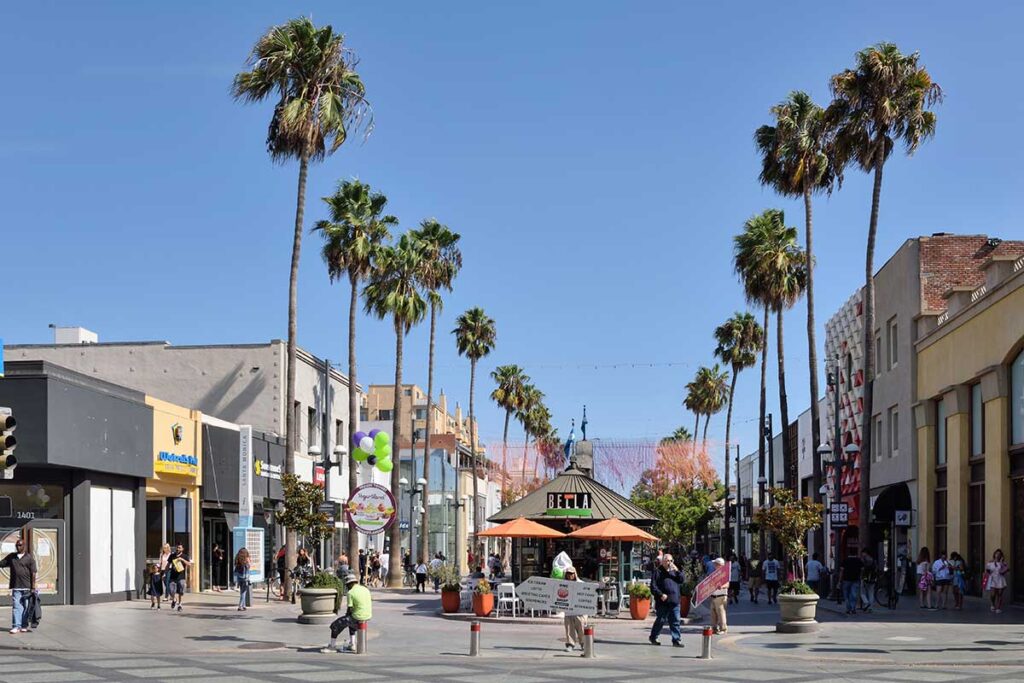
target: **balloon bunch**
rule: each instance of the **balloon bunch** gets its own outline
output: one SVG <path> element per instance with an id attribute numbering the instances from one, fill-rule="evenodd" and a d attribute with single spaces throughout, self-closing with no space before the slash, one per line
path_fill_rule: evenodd
<path id="1" fill-rule="evenodd" d="M 353 452 L 354 459 L 359 462 L 366 461 L 370 466 L 375 466 L 382 472 L 387 473 L 393 469 L 393 463 L 391 458 L 392 448 L 390 442 L 390 437 L 385 431 L 374 429 L 367 433 L 358 430 L 353 436 L 355 448 Z"/>

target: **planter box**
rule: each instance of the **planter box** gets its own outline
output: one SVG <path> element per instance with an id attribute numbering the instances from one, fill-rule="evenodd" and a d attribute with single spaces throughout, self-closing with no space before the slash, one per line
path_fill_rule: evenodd
<path id="1" fill-rule="evenodd" d="M 299 590 L 299 595 L 302 613 L 298 618 L 299 623 L 310 624 L 320 624 L 333 621 L 336 616 L 335 610 L 337 595 L 337 591 L 332 588 L 303 588 Z"/>
<path id="2" fill-rule="evenodd" d="M 461 603 L 461 596 L 459 591 L 441 591 L 441 598 L 442 608 L 445 613 L 454 613 L 459 611 Z"/>
<path id="3" fill-rule="evenodd" d="M 687 618 L 689 614 L 691 605 L 691 597 L 687 595 L 680 596 L 680 618 Z"/>
<path id="4" fill-rule="evenodd" d="M 477 617 L 487 617 L 493 609 L 494 605 L 494 593 L 484 594 L 478 594 L 474 593 L 472 600 L 473 610 Z"/>
<path id="5" fill-rule="evenodd" d="M 790 595 L 782 594 L 778 596 L 781 620 L 776 627 L 776 632 L 789 633 L 803 633 L 817 631 L 818 625 L 816 618 L 816 609 L 819 598 L 817 594 L 803 595 Z"/>
<path id="6" fill-rule="evenodd" d="M 635 620 L 645 620 L 649 614 L 651 603 L 651 598 L 633 598 L 631 597 L 629 601 L 629 607 L 631 618 Z"/>

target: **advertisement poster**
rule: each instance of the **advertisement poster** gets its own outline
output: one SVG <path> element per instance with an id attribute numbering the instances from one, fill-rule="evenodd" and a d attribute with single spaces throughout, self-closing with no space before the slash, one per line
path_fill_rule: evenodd
<path id="1" fill-rule="evenodd" d="M 358 487 L 352 494 L 346 505 L 346 513 L 352 527 L 363 534 L 374 535 L 382 533 L 395 522 L 397 505 L 391 491 L 378 484 L 370 483 Z"/>
<path id="2" fill-rule="evenodd" d="M 548 610 L 552 612 L 562 612 L 569 616 L 584 615 L 595 615 L 597 611 L 597 592 L 598 584 L 593 582 L 568 581 L 543 577 L 534 575 L 516 587 L 516 595 L 521 599 L 528 610 Z"/>
<path id="3" fill-rule="evenodd" d="M 725 562 L 708 575 L 696 586 L 691 603 L 694 607 L 702 602 L 714 592 L 729 582 L 731 562 Z"/>

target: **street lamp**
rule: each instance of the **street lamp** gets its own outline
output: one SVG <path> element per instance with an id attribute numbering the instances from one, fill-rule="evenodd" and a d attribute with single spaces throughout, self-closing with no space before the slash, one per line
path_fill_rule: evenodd
<path id="1" fill-rule="evenodd" d="M 458 540 L 460 532 L 460 527 L 459 520 L 460 514 L 459 509 L 467 506 L 470 495 L 464 494 L 459 497 L 459 502 L 454 502 L 453 495 L 449 494 L 446 497 L 448 501 L 448 505 L 454 512 L 455 517 L 454 522 L 456 541 L 456 551 L 458 547 Z M 454 560 L 456 568 L 460 566 L 461 559 L 456 556 Z"/>
<path id="2" fill-rule="evenodd" d="M 414 516 L 417 512 L 422 515 L 423 511 L 422 506 L 416 509 L 414 505 L 416 496 L 421 495 L 427 484 L 427 480 L 422 477 L 416 481 L 416 486 L 409 491 L 409 547 L 410 557 L 412 557 L 413 541 Z M 407 478 L 403 477 L 399 479 L 399 484 L 402 489 L 408 488 L 411 484 Z"/>

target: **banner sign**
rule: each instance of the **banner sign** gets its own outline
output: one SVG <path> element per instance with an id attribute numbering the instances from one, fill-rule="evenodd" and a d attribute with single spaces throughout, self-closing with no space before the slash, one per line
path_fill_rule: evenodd
<path id="1" fill-rule="evenodd" d="M 241 425 L 239 431 L 239 527 L 251 527 L 253 514 L 252 485 L 252 427 L 248 425 Z"/>
<path id="2" fill-rule="evenodd" d="M 553 612 L 564 612 L 567 616 L 588 615 L 597 615 L 597 593 L 598 583 L 592 582 L 569 581 L 535 576 L 530 577 L 516 588 L 516 594 L 528 610 L 547 610 Z"/>
<path id="3" fill-rule="evenodd" d="M 395 522 L 397 507 L 395 499 L 390 490 L 378 484 L 369 483 L 358 487 L 353 492 L 346 505 L 346 512 L 350 525 L 358 531 L 368 535 L 374 535 L 382 533 L 386 530 Z"/>
<path id="4" fill-rule="evenodd" d="M 830 504 L 830 523 L 833 528 L 843 528 L 848 525 L 849 511 L 849 504 L 845 502 L 835 502 Z"/>
<path id="5" fill-rule="evenodd" d="M 569 516 L 588 517 L 592 516 L 591 505 L 591 494 L 587 492 L 555 492 L 547 494 L 547 509 L 545 514 L 549 516 Z"/>
<path id="6" fill-rule="evenodd" d="M 722 565 L 718 566 L 699 583 L 693 593 L 693 597 L 691 601 L 692 606 L 698 605 L 702 602 L 714 592 L 729 582 L 731 567 L 731 562 L 726 562 Z"/>

